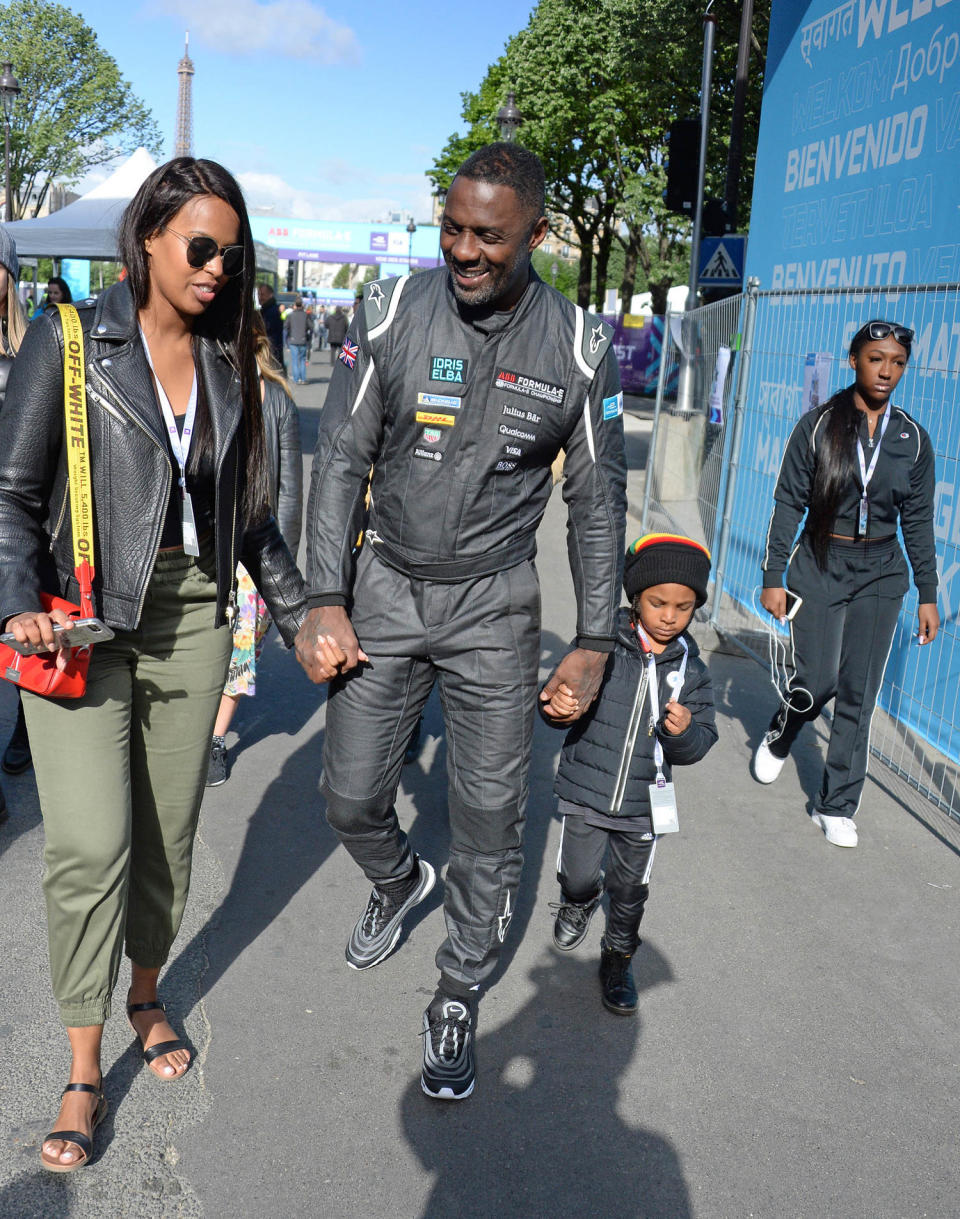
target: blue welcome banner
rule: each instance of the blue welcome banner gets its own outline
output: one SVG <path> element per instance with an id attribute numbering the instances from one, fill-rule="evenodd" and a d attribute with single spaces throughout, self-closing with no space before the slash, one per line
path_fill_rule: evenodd
<path id="1" fill-rule="evenodd" d="M 830 0 L 773 0 L 746 274 L 760 281 L 725 590 L 745 605 L 754 605 L 775 482 L 786 439 L 810 400 L 811 367 L 817 369 L 819 401 L 853 379 L 845 356 L 852 334 L 871 316 L 900 321 L 917 332 L 910 364 L 894 400 L 930 432 L 937 458 L 935 526 L 941 582 L 942 633 L 932 647 L 916 648 L 916 593 L 906 599 L 879 702 L 954 760 L 960 759 L 960 639 L 956 630 L 960 607 L 960 300 L 960 0 L 850 0 L 838 6 Z"/>

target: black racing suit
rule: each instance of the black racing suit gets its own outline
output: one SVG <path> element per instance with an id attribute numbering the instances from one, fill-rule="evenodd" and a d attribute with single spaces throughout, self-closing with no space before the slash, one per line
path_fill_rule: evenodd
<path id="1" fill-rule="evenodd" d="M 842 537 L 830 540 L 825 567 L 816 560 L 810 533 L 805 529 L 794 547 L 797 527 L 811 501 L 817 464 L 823 449 L 830 405 L 802 416 L 788 440 L 775 491 L 775 508 L 769 526 L 763 566 L 763 586 L 780 587 L 786 574 L 787 587 L 804 599 L 790 625 L 794 668 L 784 700 L 770 724 L 767 741 L 772 754 L 785 759 L 803 724 L 816 718 L 831 698 L 835 698 L 833 722 L 816 810 L 830 816 L 854 817 L 859 805 L 867 769 L 870 724 L 904 596 L 909 586 L 907 568 L 896 534 L 900 524 L 921 603 L 936 602 L 938 582 L 933 524 L 934 454 L 927 432 L 901 409 L 891 404 L 889 421 L 881 439 L 879 426 L 871 440 L 865 414 L 860 421 L 859 433 L 867 468 L 878 445 L 876 464 L 868 485 L 869 514 L 865 536 L 858 536 L 862 485 L 857 458 L 853 458 L 854 474 L 840 499 L 831 532 Z"/>
<path id="2" fill-rule="evenodd" d="M 394 801 L 405 746 L 435 680 L 439 682 L 447 736 L 451 846 L 445 900 L 448 937 L 436 957 L 446 991 L 464 995 L 490 972 L 512 914 L 518 880 L 539 657 L 539 591 L 533 561 L 538 527 L 552 488 L 551 464 L 562 448 L 566 454 L 563 494 L 569 509 L 569 554 L 577 594 L 579 643 L 598 652 L 613 649 L 620 592 L 625 508 L 625 471 L 619 378 L 609 327 L 578 309 L 534 275 L 514 310 L 478 315 L 457 305 L 446 269 L 369 284 L 338 359 L 320 424 L 306 521 L 310 605 L 346 605 L 361 646 L 372 662 L 330 684 L 322 780 L 328 819 L 371 881 L 399 881 L 411 871 L 412 853 L 397 820 Z M 371 466 L 371 500 L 363 550 L 355 568 L 354 544 Z"/>

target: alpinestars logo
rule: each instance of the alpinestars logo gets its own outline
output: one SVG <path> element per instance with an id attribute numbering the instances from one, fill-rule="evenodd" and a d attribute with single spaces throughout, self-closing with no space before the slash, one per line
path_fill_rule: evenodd
<path id="1" fill-rule="evenodd" d="M 382 308 L 385 297 L 382 289 L 379 283 L 374 282 L 370 287 L 368 291 L 368 300 L 377 306 L 378 313 L 382 312 Z"/>
<path id="2" fill-rule="evenodd" d="M 591 332 L 589 345 L 591 354 L 595 354 L 599 350 L 600 344 L 603 339 L 603 328 L 602 324 L 598 324 Z"/>
<path id="3" fill-rule="evenodd" d="M 498 938 L 501 944 L 504 942 L 506 932 L 512 917 L 513 912 L 511 908 L 511 895 L 508 889 L 503 912 L 498 918 Z"/>

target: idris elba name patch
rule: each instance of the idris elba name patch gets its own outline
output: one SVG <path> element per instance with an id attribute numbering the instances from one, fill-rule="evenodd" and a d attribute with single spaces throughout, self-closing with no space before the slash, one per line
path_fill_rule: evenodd
<path id="1" fill-rule="evenodd" d="M 429 380 L 464 385 L 468 371 L 468 360 L 463 358 L 440 355 L 432 355 L 431 359 Z"/>

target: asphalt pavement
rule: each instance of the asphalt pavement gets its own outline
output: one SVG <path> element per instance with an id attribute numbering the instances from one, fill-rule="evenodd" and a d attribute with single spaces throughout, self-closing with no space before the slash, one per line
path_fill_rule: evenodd
<path id="1" fill-rule="evenodd" d="M 205 797 L 187 917 L 161 984 L 161 996 L 195 1050 L 195 1066 L 180 1083 L 162 1084 L 142 1067 L 122 1011 L 126 966 L 103 1047 L 109 1117 L 97 1133 L 94 1163 L 69 1177 L 43 1173 L 37 1157 L 66 1079 L 67 1046 L 49 989 L 41 889 L 42 829 L 33 775 L 1 778 L 11 816 L 0 828 L 0 1150 L 0 1215 L 3 1219 L 200 1216 L 353 1219 L 550 1217 L 879 1219 L 960 1214 L 957 1160 L 960 876 L 960 827 L 932 809 L 924 812 L 876 762 L 865 787 L 857 850 L 831 848 L 806 815 L 819 780 L 824 735 L 809 727 L 775 787 L 762 788 L 749 777 L 748 762 L 772 709 L 774 694 L 762 669 L 696 626 L 713 674 L 721 740 L 704 762 L 676 773 L 682 833 L 660 843 L 636 967 L 641 1009 L 633 1020 L 602 1009 L 596 975 L 601 919 L 574 953 L 560 954 L 551 943 L 558 827 L 550 792 L 562 734 L 538 724 L 533 755 L 524 880 L 502 963 L 479 1011 L 476 1093 L 458 1105 L 431 1101 L 419 1091 L 420 1018 L 437 980 L 433 956 L 443 936 L 440 886 L 409 920 L 397 952 L 377 968 L 360 974 L 347 968 L 342 950 L 369 888 L 325 823 L 318 790 L 325 701 L 274 636 L 269 638 L 254 700 L 244 700 L 229 739 L 231 778 Z M 422 756 L 404 770 L 398 808 L 417 849 L 441 869 L 446 861 L 445 750 L 438 704 L 430 700 Z M 575 609 L 566 557 L 564 506 L 555 493 L 541 531 L 538 563 L 543 591 L 542 675 L 546 677 L 574 634 Z M 310 362 L 308 386 L 297 388 L 307 470 L 329 371 L 326 353 Z M 631 507 L 639 506 L 650 421 L 649 403 L 627 402 Z M 0 682 L 0 743 L 13 725 L 14 690 Z M 95 759 L 78 783 L 97 783 Z"/>

